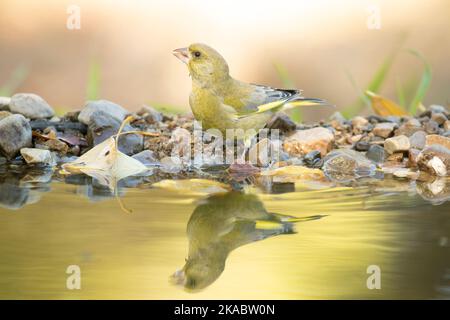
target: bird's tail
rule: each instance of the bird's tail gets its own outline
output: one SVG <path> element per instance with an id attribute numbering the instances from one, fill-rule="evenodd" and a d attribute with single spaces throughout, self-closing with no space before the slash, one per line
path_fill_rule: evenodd
<path id="1" fill-rule="evenodd" d="M 326 101 L 321 99 L 315 98 L 308 98 L 299 96 L 290 100 L 285 103 L 283 109 L 288 109 L 296 107 L 305 106 L 332 106 Z"/>

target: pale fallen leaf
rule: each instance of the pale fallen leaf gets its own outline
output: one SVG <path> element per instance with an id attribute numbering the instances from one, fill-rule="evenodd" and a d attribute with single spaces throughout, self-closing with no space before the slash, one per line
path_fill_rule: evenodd
<path id="1" fill-rule="evenodd" d="M 148 170 L 143 164 L 134 158 L 130 157 L 118 150 L 118 146 L 117 141 L 123 127 L 126 122 L 131 121 L 132 118 L 127 118 L 123 123 L 117 135 L 111 137 L 93 148 L 73 162 L 67 163 L 62 166 L 62 168 L 70 173 L 84 173 L 97 179 L 102 184 L 107 186 L 112 190 L 116 190 L 117 182 L 127 177 L 140 174 Z"/>
<path id="2" fill-rule="evenodd" d="M 370 91 L 366 91 L 366 93 L 371 99 L 371 104 L 372 108 L 376 114 L 383 117 L 392 116 L 407 116 L 408 114 L 403 108 L 392 101 L 374 93 Z"/>
<path id="3" fill-rule="evenodd" d="M 183 194 L 196 195 L 208 195 L 212 194 L 225 193 L 231 190 L 230 186 L 226 184 L 217 181 L 204 179 L 184 179 L 180 180 L 163 180 L 153 184 L 152 186 L 172 191 L 182 192 Z"/>

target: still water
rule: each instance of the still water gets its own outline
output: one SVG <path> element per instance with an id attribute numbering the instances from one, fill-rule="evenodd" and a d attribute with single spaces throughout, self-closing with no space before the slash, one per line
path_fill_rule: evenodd
<path id="1" fill-rule="evenodd" d="M 370 180 L 344 185 L 317 186 L 298 183 L 271 190 L 248 186 L 241 192 L 210 194 L 190 188 L 179 189 L 157 188 L 151 182 L 129 182 L 128 187 L 119 189 L 120 201 L 105 188 L 86 178 L 62 179 L 52 172 L 14 173 L 0 175 L 0 299 L 118 299 L 342 299 L 365 298 L 373 299 L 450 298 L 450 201 L 450 181 L 441 179 L 429 184 L 396 179 Z M 66 288 L 67 267 L 75 264 L 81 269 L 81 290 L 70 290 Z M 368 266 L 379 266 L 381 273 L 381 289 L 368 290 Z M 126 213 L 121 206 L 132 209 L 132 213 Z"/>

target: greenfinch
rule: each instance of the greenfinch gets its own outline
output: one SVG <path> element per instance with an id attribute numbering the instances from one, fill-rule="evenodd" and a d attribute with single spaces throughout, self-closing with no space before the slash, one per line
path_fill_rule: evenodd
<path id="1" fill-rule="evenodd" d="M 195 118 L 201 122 L 203 129 L 216 128 L 224 135 L 227 129 L 242 129 L 246 131 L 252 129 L 256 131 L 262 129 L 276 112 L 288 105 L 292 106 L 324 104 L 324 100 L 307 98 L 301 96 L 301 91 L 297 90 L 277 89 L 266 86 L 246 83 L 235 79 L 230 76 L 227 62 L 216 50 L 204 44 L 196 43 L 186 48 L 174 49 L 173 54 L 187 65 L 192 81 L 192 89 L 189 100 L 190 105 Z"/>

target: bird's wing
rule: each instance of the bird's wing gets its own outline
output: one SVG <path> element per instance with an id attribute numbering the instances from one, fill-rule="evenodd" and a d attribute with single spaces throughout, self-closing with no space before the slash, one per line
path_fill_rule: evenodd
<path id="1" fill-rule="evenodd" d="M 275 112 L 288 103 L 294 107 L 306 105 L 324 105 L 326 102 L 320 99 L 306 98 L 301 95 L 302 91 L 291 89 L 279 89 L 253 84 L 254 89 L 247 102 L 247 107 L 242 111 L 238 112 L 237 116 L 240 118 L 252 115 L 266 112 L 270 110 Z"/>

